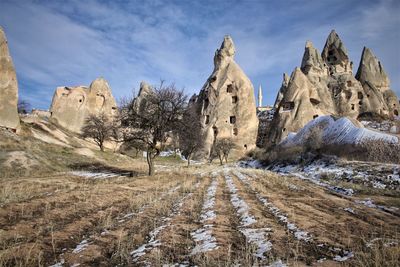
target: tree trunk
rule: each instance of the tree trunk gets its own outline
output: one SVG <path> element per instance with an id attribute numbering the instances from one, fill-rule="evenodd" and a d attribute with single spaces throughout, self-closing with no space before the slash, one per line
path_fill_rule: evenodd
<path id="1" fill-rule="evenodd" d="M 146 156 L 149 169 L 149 173 L 148 171 L 149 176 L 153 176 L 154 174 L 154 163 L 152 155 L 153 154 L 149 151 L 147 151 L 147 155 Z"/>
<path id="2" fill-rule="evenodd" d="M 100 150 L 103 152 L 104 152 L 104 148 L 103 143 L 100 143 L 99 146 L 100 146 Z"/>
<path id="3" fill-rule="evenodd" d="M 188 166 L 187 164 L 188 168 L 190 166 L 190 162 L 191 156 L 190 153 L 187 157 Z"/>
<path id="4" fill-rule="evenodd" d="M 223 158 L 224 157 L 220 156 L 219 155 L 220 165 L 223 165 Z"/>

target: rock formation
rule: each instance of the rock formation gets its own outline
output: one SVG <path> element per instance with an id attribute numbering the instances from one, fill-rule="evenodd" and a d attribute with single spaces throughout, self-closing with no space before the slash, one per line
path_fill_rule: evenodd
<path id="1" fill-rule="evenodd" d="M 224 40 L 220 48 L 216 52 L 214 58 L 214 70 L 201 90 L 198 96 L 194 95 L 190 101 L 191 107 L 198 115 L 202 123 L 205 136 L 203 147 L 197 156 L 206 159 L 209 157 L 213 145 L 216 139 L 227 138 L 231 138 L 235 144 L 235 148 L 231 154 L 233 159 L 244 155 L 244 153 L 254 147 L 256 142 L 258 127 L 258 120 L 256 114 L 256 106 L 253 86 L 251 82 L 234 60 L 235 48 L 232 40 L 230 36 L 225 36 Z"/>
<path id="2" fill-rule="evenodd" d="M 138 111 L 139 112 L 145 107 L 146 95 L 147 97 L 150 93 L 151 95 L 153 91 L 150 85 L 144 81 L 143 80 L 140 84 L 140 87 L 139 92 L 137 96 L 134 100 L 134 102 L 133 104 Z"/>
<path id="3" fill-rule="evenodd" d="M 269 144 L 278 143 L 286 137 L 289 132 L 296 132 L 310 121 L 319 116 L 326 115 L 347 116 L 354 119 L 360 118 L 366 114 L 375 114 L 388 117 L 398 114 L 398 101 L 394 92 L 390 89 L 389 80 L 381 64 L 368 48 L 364 48 L 359 68 L 354 78 L 352 68 L 353 63 L 349 59 L 347 50 L 336 32 L 332 31 L 328 37 L 321 55 L 310 41 L 306 42 L 305 50 L 300 68 L 296 68 L 289 81 L 284 74 L 284 80 L 277 96 L 274 107 L 276 111 L 266 138 Z"/>
<path id="4" fill-rule="evenodd" d="M 18 87 L 16 74 L 12 60 L 9 51 L 6 37 L 4 31 L 0 26 L 0 127 L 3 127 L 15 130 L 19 129 L 20 125 L 20 120 L 18 114 L 17 106 L 18 102 Z"/>
<path id="5" fill-rule="evenodd" d="M 63 127 L 73 132 L 80 133 L 81 128 L 83 125 L 86 118 L 89 114 L 96 114 L 103 112 L 111 117 L 117 115 L 117 107 L 115 99 L 112 95 L 111 90 L 106 80 L 102 78 L 98 78 L 92 82 L 89 88 L 85 86 L 69 87 L 58 87 L 55 91 L 50 109 L 51 120 Z"/>

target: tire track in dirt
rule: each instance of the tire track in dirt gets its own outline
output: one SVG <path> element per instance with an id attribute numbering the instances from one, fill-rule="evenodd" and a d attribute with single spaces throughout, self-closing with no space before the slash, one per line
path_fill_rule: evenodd
<path id="1" fill-rule="evenodd" d="M 240 226 L 236 229 L 243 234 L 246 240 L 247 253 L 247 261 L 245 264 L 257 265 L 261 264 L 262 265 L 278 263 L 282 263 L 281 259 L 285 259 L 289 256 L 286 248 L 288 240 L 287 234 L 280 225 L 276 224 L 275 221 L 265 215 L 259 207 L 259 203 L 244 191 L 241 185 L 230 173 L 228 167 L 224 173 L 225 180 L 229 189 L 231 201 L 236 210 L 236 215 L 240 220 Z"/>
<path id="2" fill-rule="evenodd" d="M 351 252 L 349 248 L 340 243 L 340 240 L 333 242 L 328 242 L 320 240 L 317 242 L 308 242 L 314 240 L 302 240 L 308 243 L 309 248 L 313 252 L 317 252 L 315 260 L 324 260 L 328 259 L 341 262 L 349 259 L 353 257 L 353 252 Z M 257 197 L 269 210 L 273 214 L 274 214 L 281 223 L 287 224 L 288 229 L 292 227 L 288 220 L 286 215 L 282 215 L 280 209 L 276 207 L 273 203 L 266 201 L 268 200 L 255 190 L 253 185 L 255 181 L 252 179 L 248 179 L 248 178 L 238 171 L 236 171 L 237 177 L 245 184 L 249 187 L 249 188 Z M 296 207 L 297 205 L 290 204 L 294 201 L 293 200 L 285 201 L 286 208 L 289 205 Z M 299 233 L 296 227 L 291 231 L 295 236 Z M 318 235 L 313 230 L 312 238 L 318 239 Z M 314 220 L 314 218 L 305 218 L 309 221 Z M 300 237 L 302 237 L 302 232 L 304 231 L 300 231 Z M 301 213 L 308 214 L 303 211 L 299 212 Z M 327 225 L 323 227 L 327 230 Z M 252 182 L 248 181 L 252 180 Z"/>
<path id="3" fill-rule="evenodd" d="M 280 208 L 285 210 L 290 213 L 294 212 L 300 222 L 310 221 L 304 226 L 315 229 L 319 229 L 326 234 L 333 233 L 339 233 L 345 230 L 353 236 L 355 240 L 366 234 L 366 229 L 375 228 L 375 232 L 396 232 L 396 227 L 399 228 L 398 218 L 386 212 L 381 211 L 377 209 L 371 209 L 355 204 L 352 197 L 344 197 L 331 194 L 322 189 L 301 180 L 290 180 L 301 185 L 302 190 L 278 190 L 266 182 L 267 179 L 259 178 L 261 179 L 253 179 L 253 185 L 260 188 L 266 193 L 265 188 L 268 188 L 268 197 Z M 328 240 L 340 243 L 348 243 L 348 236 L 346 234 L 334 236 L 332 234 L 331 237 L 327 236 Z M 339 225 L 345 226 L 350 229 L 344 229 L 344 227 L 336 227 Z"/>
<path id="4" fill-rule="evenodd" d="M 188 215 L 188 208 L 190 208 L 190 203 L 199 195 L 199 191 L 204 191 L 206 187 L 210 182 L 209 179 L 204 179 L 195 183 L 193 190 L 187 194 L 185 194 L 173 204 L 170 214 L 162 218 L 159 226 L 151 231 L 148 235 L 149 239 L 143 244 L 131 252 L 132 259 L 134 264 L 146 265 L 169 264 L 173 262 L 187 262 L 188 259 L 183 256 L 187 254 L 188 247 L 181 246 L 184 244 L 193 245 L 186 232 L 186 237 L 179 235 L 184 229 L 180 228 L 185 226 L 190 228 L 190 225 L 186 225 L 187 219 L 183 217 Z"/>
<path id="5" fill-rule="evenodd" d="M 184 180 L 179 176 L 179 185 L 163 192 L 160 196 L 153 199 L 141 207 L 137 212 L 121 215 L 115 225 L 106 231 L 99 234 L 92 235 L 89 239 L 86 240 L 85 248 L 77 253 L 69 250 L 62 255 L 60 255 L 60 259 L 64 258 L 68 264 L 94 264 L 113 265 L 120 264 L 125 265 L 131 263 L 132 259 L 130 253 L 134 247 L 137 247 L 153 229 L 153 225 L 160 224 L 160 218 L 168 214 L 172 208 L 174 202 L 183 194 L 188 194 L 187 188 L 184 188 L 185 184 L 194 183 L 194 178 Z"/>
<path id="6" fill-rule="evenodd" d="M 30 225 L 25 226 L 20 224 L 11 231 L 8 232 L 9 240 L 13 241 L 13 232 L 17 234 L 25 233 L 17 242 L 14 247 L 9 245 L 7 249 L 7 254 L 11 255 L 17 253 L 14 251 L 20 251 L 20 244 L 23 242 L 33 242 L 38 243 L 41 247 L 43 256 L 47 259 L 53 259 L 55 254 L 60 254 L 62 249 L 73 247 L 83 239 L 80 238 L 84 235 L 89 235 L 96 232 L 99 225 L 102 221 L 103 217 L 108 214 L 113 221 L 119 213 L 124 210 L 129 209 L 130 205 L 129 201 L 129 197 L 135 197 L 148 191 L 153 190 L 153 186 L 150 183 L 146 188 L 142 188 L 136 192 L 129 191 L 125 190 L 120 193 L 113 192 L 111 189 L 107 195 L 99 196 L 107 201 L 103 201 L 102 205 L 87 206 L 82 210 L 73 208 L 65 210 L 57 210 L 56 215 L 52 214 L 46 214 L 46 218 L 39 218 L 36 222 L 33 229 L 38 229 L 43 232 L 35 233 Z M 177 185 L 173 182 L 168 184 L 167 188 Z M 7 238 L 7 234 L 3 234 L 1 238 Z M 125 192 L 131 193 L 127 196 Z M 109 198 L 112 202 L 107 202 Z"/>

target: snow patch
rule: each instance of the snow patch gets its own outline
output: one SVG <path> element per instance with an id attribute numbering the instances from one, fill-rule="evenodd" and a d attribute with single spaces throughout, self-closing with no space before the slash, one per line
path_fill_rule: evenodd
<path id="1" fill-rule="evenodd" d="M 82 240 L 84 241 L 80 241 L 82 242 L 76 246 L 76 248 L 71 252 L 74 253 L 76 254 L 79 253 L 83 251 L 87 248 L 90 243 L 86 240 Z"/>
<path id="2" fill-rule="evenodd" d="M 202 253 L 213 250 L 218 248 L 217 244 L 216 239 L 212 234 L 213 224 L 209 221 L 213 221 L 216 217 L 216 214 L 214 210 L 215 202 L 215 197 L 217 189 L 218 183 L 216 179 L 215 179 L 218 174 L 219 173 L 213 172 L 212 175 L 214 178 L 212 182 L 207 191 L 206 197 L 202 209 L 200 217 L 200 222 L 203 223 L 208 222 L 208 224 L 203 225 L 203 227 L 198 229 L 190 234 L 194 240 L 196 244 L 191 253 L 191 255 L 196 255 L 194 254 Z"/>
<path id="3" fill-rule="evenodd" d="M 349 118 L 343 117 L 336 120 L 331 116 L 321 116 L 311 121 L 302 128 L 297 134 L 289 136 L 280 143 L 285 146 L 302 145 L 307 141 L 313 129 L 320 128 L 322 132 L 322 142 L 325 144 L 334 144 L 338 145 L 349 144 L 359 144 L 367 140 L 379 140 L 390 143 L 398 143 L 399 139 L 395 136 L 374 131 L 355 125 Z"/>
<path id="4" fill-rule="evenodd" d="M 271 203 L 267 201 L 267 199 L 261 196 L 252 186 L 247 176 L 237 171 L 234 171 L 234 174 L 245 184 L 255 193 L 257 199 L 267 207 L 270 212 L 277 218 L 279 222 L 283 223 L 287 228 L 295 237 L 296 239 L 305 241 L 306 242 L 310 241 L 312 239 L 309 234 L 309 233 L 298 228 L 294 223 L 290 222 L 287 216 L 280 211 L 280 209 L 275 206 Z"/>
<path id="5" fill-rule="evenodd" d="M 264 253 L 272 249 L 272 243 L 266 238 L 271 230 L 270 228 L 249 228 L 250 225 L 256 223 L 256 219 L 249 212 L 249 208 L 247 204 L 237 193 L 237 189 L 234 184 L 231 176 L 227 174 L 227 170 L 225 170 L 225 180 L 231 196 L 231 204 L 235 207 L 238 217 L 240 217 L 240 226 L 239 230 L 243 233 L 246 238 L 247 242 L 256 245 L 257 249 L 254 255 L 261 259 L 265 259 Z"/>

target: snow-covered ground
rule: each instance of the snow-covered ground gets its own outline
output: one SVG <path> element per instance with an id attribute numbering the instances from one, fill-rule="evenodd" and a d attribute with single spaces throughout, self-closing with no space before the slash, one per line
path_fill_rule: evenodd
<path id="1" fill-rule="evenodd" d="M 213 221 L 216 217 L 216 214 L 214 210 L 215 202 L 215 197 L 217 189 L 218 183 L 216 179 L 218 172 L 212 172 L 213 180 L 207 191 L 206 197 L 203 205 L 200 217 L 200 221 L 203 225 L 202 227 L 191 233 L 191 235 L 194 240 L 196 244 L 191 253 L 191 255 L 202 253 L 213 250 L 218 248 L 217 242 L 215 238 L 212 233 L 213 229 Z"/>
<path id="2" fill-rule="evenodd" d="M 257 222 L 256 218 L 249 213 L 249 207 L 245 201 L 238 195 L 237 191 L 238 191 L 233 181 L 232 177 L 228 174 L 228 170 L 225 170 L 225 180 L 228 188 L 230 192 L 231 200 L 232 205 L 236 208 L 237 215 L 240 219 L 240 225 L 239 230 L 243 233 L 248 243 L 256 245 L 257 249 L 253 255 L 261 259 L 265 259 L 264 253 L 272 249 L 272 243 L 268 239 L 268 233 L 273 229 L 267 228 L 257 228 L 249 227 Z"/>
<path id="3" fill-rule="evenodd" d="M 321 141 L 325 144 L 345 145 L 346 144 L 359 144 L 364 141 L 369 140 L 381 140 L 390 143 L 398 143 L 399 139 L 393 135 L 382 133 L 364 128 L 360 125 L 356 125 L 353 121 L 346 117 L 343 117 L 339 119 L 335 119 L 331 116 L 321 116 L 311 121 L 302 128 L 298 133 L 290 135 L 280 143 L 285 146 L 301 145 L 305 143 L 314 129 L 321 128 Z"/>
<path id="4" fill-rule="evenodd" d="M 149 234 L 149 240 L 130 253 L 135 263 L 139 262 L 140 258 L 155 248 L 161 245 L 161 240 L 158 239 L 159 234 L 166 228 L 170 226 L 172 218 L 180 214 L 181 207 L 183 206 L 185 200 L 191 197 L 193 194 L 193 192 L 186 194 L 177 201 L 172 207 L 172 211 L 168 217 L 163 217 L 161 220 L 161 225 L 153 230 Z M 198 188 L 200 181 L 193 187 Z"/>
<path id="5" fill-rule="evenodd" d="M 249 177 L 240 172 L 236 170 L 235 169 L 234 173 L 238 178 L 252 190 L 255 194 L 257 198 L 273 215 L 280 223 L 284 224 L 289 231 L 293 234 L 296 239 L 305 241 L 306 242 L 312 239 L 309 233 L 305 231 L 298 228 L 294 223 L 289 221 L 288 217 L 278 208 L 268 201 L 265 197 L 261 196 L 261 194 L 255 190 L 253 186 L 251 185 Z"/>
<path id="6" fill-rule="evenodd" d="M 353 183 L 379 189 L 387 189 L 400 190 L 400 166 L 396 165 L 387 165 L 385 168 L 382 166 L 375 168 L 371 166 L 369 169 L 362 165 L 357 166 L 356 164 L 351 165 L 339 164 L 335 162 L 328 162 L 324 160 L 317 160 L 307 165 L 274 165 L 267 167 L 272 171 L 284 174 L 291 174 L 303 179 L 306 179 L 325 187 L 338 193 L 348 195 L 352 195 L 354 192 L 350 189 L 335 187 L 329 185 L 329 182 L 335 181 L 336 182 L 341 181 Z"/>
<path id="7" fill-rule="evenodd" d="M 72 171 L 68 173 L 77 176 L 84 177 L 90 179 L 105 179 L 123 176 L 129 176 L 130 174 L 129 172 L 121 173 L 105 172 L 101 172 L 83 171 Z"/>

